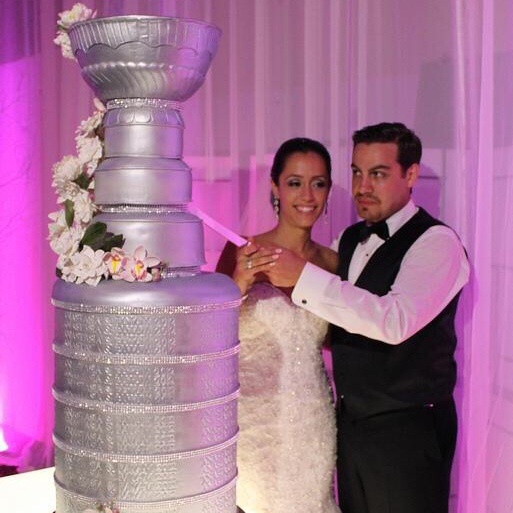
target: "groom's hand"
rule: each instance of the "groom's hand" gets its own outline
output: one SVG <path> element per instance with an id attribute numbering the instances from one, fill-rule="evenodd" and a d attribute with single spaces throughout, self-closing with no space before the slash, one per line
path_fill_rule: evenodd
<path id="1" fill-rule="evenodd" d="M 270 268 L 265 272 L 273 285 L 281 287 L 294 287 L 307 261 L 293 252 L 283 248 L 280 248 L 280 252 L 278 253 L 278 257 Z"/>

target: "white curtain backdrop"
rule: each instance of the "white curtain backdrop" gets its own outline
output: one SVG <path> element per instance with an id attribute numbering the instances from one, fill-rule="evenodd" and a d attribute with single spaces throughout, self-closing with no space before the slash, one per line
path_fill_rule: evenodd
<path id="1" fill-rule="evenodd" d="M 512 513 L 513 507 L 513 344 L 509 322 L 513 317 L 513 142 L 513 3 L 509 0 L 90 0 L 86 4 L 103 16 L 135 13 L 198 18 L 213 22 L 224 30 L 220 48 L 204 87 L 183 107 L 186 126 L 184 156 L 193 169 L 195 204 L 239 233 L 252 234 L 264 230 L 274 221 L 269 201 L 269 164 L 275 149 L 287 138 L 303 135 L 325 142 L 333 157 L 334 183 L 327 216 L 316 229 L 317 239 L 326 243 L 355 218 L 349 194 L 351 133 L 364 125 L 384 121 L 401 121 L 415 129 L 425 145 L 421 179 L 414 192 L 416 201 L 459 232 L 473 265 L 473 276 L 460 301 L 457 398 L 460 422 L 459 445 L 453 475 L 452 510 L 459 513 Z M 52 309 L 49 303 L 55 259 L 46 244 L 46 214 L 56 209 L 50 185 L 52 164 L 74 149 L 74 127 L 92 112 L 91 96 L 75 62 L 64 60 L 52 42 L 58 11 L 70 8 L 74 2 L 50 0 L 0 0 L 2 31 L 0 50 L 1 212 L 2 260 L 0 314 L 0 426 L 13 454 L 3 454 L 24 469 L 51 464 Z M 212 269 L 225 241 L 206 230 L 208 269 Z M 17 452 L 7 438 L 19 439 Z"/>

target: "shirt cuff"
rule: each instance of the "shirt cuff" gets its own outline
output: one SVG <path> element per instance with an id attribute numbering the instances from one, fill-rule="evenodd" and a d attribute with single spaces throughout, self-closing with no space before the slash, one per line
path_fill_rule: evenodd
<path id="1" fill-rule="evenodd" d="M 311 263 L 307 262 L 304 267 L 302 272 L 292 292 L 291 298 L 293 303 L 308 310 L 314 309 L 319 302 L 323 292 L 334 278 L 339 278 L 335 275 Z"/>

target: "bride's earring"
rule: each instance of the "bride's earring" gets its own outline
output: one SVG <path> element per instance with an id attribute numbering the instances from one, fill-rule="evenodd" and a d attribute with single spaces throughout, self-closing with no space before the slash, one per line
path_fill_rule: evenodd
<path id="1" fill-rule="evenodd" d="M 280 205 L 280 201 L 277 197 L 273 196 L 272 204 L 277 219 L 278 217 L 279 219 Z"/>

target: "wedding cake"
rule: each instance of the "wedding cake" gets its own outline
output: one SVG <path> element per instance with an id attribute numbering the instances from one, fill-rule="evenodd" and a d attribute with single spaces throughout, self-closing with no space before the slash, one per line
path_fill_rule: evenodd
<path id="1" fill-rule="evenodd" d="M 105 152 L 95 174 L 95 202 L 102 212 L 93 219 L 106 224 L 109 233 L 121 234 L 125 241 L 122 250 L 109 252 L 114 275 L 93 286 L 58 279 L 53 294 L 56 316 L 55 352 L 56 370 L 54 391 L 56 414 L 54 431 L 57 502 L 57 513 L 118 510 L 122 513 L 235 513 L 235 499 L 238 373 L 238 310 L 241 294 L 228 277 L 199 270 L 204 261 L 202 221 L 187 210 L 191 197 L 191 171 L 182 159 L 184 125 L 179 106 L 201 86 L 217 48 L 220 30 L 208 23 L 174 18 L 129 16 L 91 20 L 74 24 L 68 34 L 84 78 L 107 108 L 103 121 Z M 133 252 L 139 259 L 124 277 L 116 271 Z M 154 274 L 145 267 L 161 261 Z"/>

